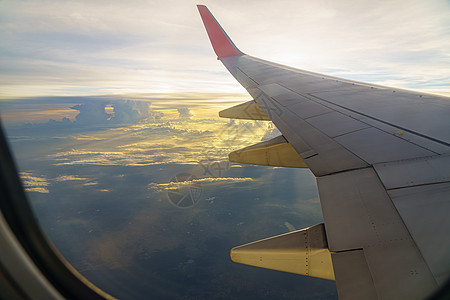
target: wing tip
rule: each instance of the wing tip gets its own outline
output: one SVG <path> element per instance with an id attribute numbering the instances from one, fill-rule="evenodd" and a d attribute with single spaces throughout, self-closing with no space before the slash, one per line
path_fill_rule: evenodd
<path id="1" fill-rule="evenodd" d="M 245 55 L 234 44 L 220 25 L 206 6 L 198 3 L 197 7 L 203 22 L 211 43 L 215 52 L 219 59 L 224 57 L 235 56 L 240 56 Z"/>

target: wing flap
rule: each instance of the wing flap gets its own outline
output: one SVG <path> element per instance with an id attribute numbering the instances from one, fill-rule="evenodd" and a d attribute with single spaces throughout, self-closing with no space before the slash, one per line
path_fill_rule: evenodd
<path id="1" fill-rule="evenodd" d="M 233 248 L 230 253 L 231 258 L 234 262 L 264 268 L 287 272 L 325 279 L 334 280 L 334 274 L 330 251 L 328 250 L 325 231 L 323 224 L 319 224 L 308 228 L 269 238 Z"/>
<path id="2" fill-rule="evenodd" d="M 450 194 L 450 182 L 437 184 L 426 185 L 390 190 L 388 192 L 395 206 L 405 223 L 410 233 L 428 265 L 436 280 L 440 285 L 444 285 L 450 275 L 450 256 L 449 258 L 450 240 L 449 238 L 450 220 L 447 215 L 450 210 L 450 203 L 448 195 Z"/>
<path id="3" fill-rule="evenodd" d="M 422 299 L 431 294 L 438 286 L 430 269 L 377 175 L 372 168 L 365 168 L 321 177 L 317 179 L 321 203 L 330 251 L 336 252 L 351 251 L 362 249 L 379 298 L 394 299 Z M 346 268 L 335 268 L 336 278 L 346 277 L 353 270 Z"/>
<path id="4" fill-rule="evenodd" d="M 337 274 L 336 279 L 336 283 L 339 299 L 354 300 L 361 300 L 359 299 L 372 300 L 379 299 L 373 283 L 373 280 L 362 249 L 335 253 L 332 253 L 332 259 L 335 272 Z"/>

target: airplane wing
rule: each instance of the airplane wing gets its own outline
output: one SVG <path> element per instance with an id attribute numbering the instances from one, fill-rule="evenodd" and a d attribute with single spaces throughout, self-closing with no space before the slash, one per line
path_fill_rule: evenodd
<path id="1" fill-rule="evenodd" d="M 292 68 L 246 55 L 237 48 L 206 7 L 199 4 L 198 8 L 215 52 L 227 69 L 255 100 L 222 111 L 219 116 L 255 120 L 271 120 L 281 132 L 282 136 L 230 153 L 230 160 L 235 162 L 277 166 L 306 167 L 316 176 L 324 222 L 312 227 L 234 248 L 231 252 L 232 260 L 245 264 L 335 280 L 340 299 L 424 299 L 445 283 L 450 273 L 450 160 L 450 98 L 386 87 L 329 76 Z"/>

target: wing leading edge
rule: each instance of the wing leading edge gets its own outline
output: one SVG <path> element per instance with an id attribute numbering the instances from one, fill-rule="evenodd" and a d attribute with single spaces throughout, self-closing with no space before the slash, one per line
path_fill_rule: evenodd
<path id="1" fill-rule="evenodd" d="M 316 177 L 325 224 L 326 245 L 331 256 L 339 297 L 343 299 L 422 299 L 444 284 L 450 273 L 450 240 L 450 221 L 447 215 L 450 208 L 450 108 L 450 98 L 412 92 L 353 81 L 291 68 L 249 56 L 237 49 L 206 7 L 198 7 L 215 52 L 224 65 L 253 98 L 251 102 L 226 110 L 220 116 L 247 119 L 270 119 L 282 133 L 282 139 L 298 154 L 300 165 L 310 168 Z M 287 147 L 277 141 L 268 144 L 251 146 L 230 154 L 230 160 L 246 163 L 289 166 L 283 160 Z M 275 238 L 255 243 L 259 251 L 253 251 L 254 246 L 244 246 L 233 249 L 252 249 L 238 262 L 291 272 L 289 268 L 274 266 L 273 261 L 279 251 Z M 303 256 L 298 255 L 299 264 L 307 263 Z M 313 272 L 296 274 L 313 276 Z"/>

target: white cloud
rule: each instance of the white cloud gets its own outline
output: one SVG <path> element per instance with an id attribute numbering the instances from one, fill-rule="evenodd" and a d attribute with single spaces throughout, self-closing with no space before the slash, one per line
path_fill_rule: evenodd
<path id="1" fill-rule="evenodd" d="M 25 191 L 32 192 L 45 193 L 49 193 L 48 187 L 50 184 L 47 179 L 48 178 L 44 177 L 35 176 L 30 172 L 20 172 L 19 175 L 25 188 Z"/>
<path id="2" fill-rule="evenodd" d="M 82 141 L 95 141 L 104 140 L 103 138 L 93 137 L 94 136 L 81 135 L 77 135 L 79 136 L 75 136 L 71 137 L 72 139 Z"/>
<path id="3" fill-rule="evenodd" d="M 194 165 L 198 163 L 198 151 L 192 151 L 184 150 L 167 153 L 163 151 L 152 154 L 147 153 L 149 149 L 142 152 L 138 149 L 130 151 L 106 151 L 76 150 L 60 152 L 50 156 L 58 161 L 55 165 L 96 165 L 135 166 L 149 166 L 153 165 L 175 163 L 188 165 L 189 164 Z"/>
<path id="4" fill-rule="evenodd" d="M 90 179 L 86 178 L 85 178 L 74 175 L 61 175 L 54 179 L 54 180 L 59 182 L 66 181 L 85 181 Z"/>
<path id="5" fill-rule="evenodd" d="M 150 183 L 148 186 L 149 189 L 153 191 L 160 192 L 165 191 L 176 190 L 182 187 L 187 186 L 194 186 L 198 185 L 209 186 L 217 186 L 231 184 L 246 182 L 252 182 L 256 180 L 249 177 L 240 177 L 236 178 L 226 177 L 208 177 L 206 178 L 195 179 L 189 180 L 176 182 L 162 183 Z"/>
<path id="6" fill-rule="evenodd" d="M 146 155 L 130 155 L 124 152 L 116 151 L 101 151 L 79 150 L 72 150 L 68 151 L 60 152 L 59 153 L 49 156 L 59 161 L 56 165 L 112 165 L 135 166 L 141 166 L 152 165 L 156 163 L 153 161 L 149 161 L 150 157 Z"/>
<path id="7" fill-rule="evenodd" d="M 50 179 L 44 176 L 35 175 L 31 172 L 20 172 L 19 174 L 25 188 L 25 191 L 29 192 L 48 193 L 50 192 L 48 188 L 52 183 L 57 183 L 71 181 L 84 181 L 83 186 L 93 186 L 99 183 L 95 181 L 91 181 L 91 179 L 78 176 L 79 175 L 61 175 L 55 178 Z"/>

